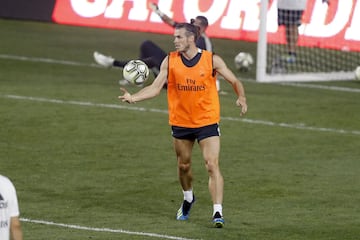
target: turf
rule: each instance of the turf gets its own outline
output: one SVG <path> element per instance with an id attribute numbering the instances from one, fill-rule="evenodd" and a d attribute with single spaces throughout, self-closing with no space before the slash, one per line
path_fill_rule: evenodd
<path id="1" fill-rule="evenodd" d="M 327 87 L 340 87 L 356 91 L 345 91 L 274 84 L 260 84 L 250 80 L 244 81 L 250 110 L 245 118 L 240 118 L 230 87 L 222 82 L 222 88 L 230 94 L 221 95 L 222 137 L 221 167 L 225 180 L 224 210 L 226 225 L 224 229 L 212 229 L 210 222 L 212 208 L 207 186 L 207 176 L 198 147 L 194 148 L 194 188 L 197 199 L 188 222 L 179 222 L 174 219 L 182 197 L 176 174 L 176 163 L 167 119 L 165 90 L 158 98 L 128 106 L 118 101 L 120 70 L 93 67 L 92 52 L 96 50 L 121 58 L 137 58 L 139 44 L 145 39 L 155 40 L 167 51 L 172 49 L 172 36 L 58 25 L 36 22 L 11 21 L 2 19 L 0 25 L 2 32 L 0 48 L 0 140 L 0 173 L 11 177 L 17 188 L 25 239 L 35 240 L 44 239 L 182 239 L 209 239 L 277 240 L 281 239 L 306 240 L 358 239 L 360 235 L 360 164 L 359 160 L 360 152 L 360 81 L 311 84 Z M 233 69 L 233 56 L 241 49 L 256 54 L 256 43 L 214 39 L 215 49 Z M 34 58 L 42 58 L 71 61 L 84 64 L 80 66 L 30 60 Z M 237 73 L 241 79 L 254 78 L 254 68 L 248 73 Z M 37 223 L 31 220 L 41 220 L 65 225 L 49 225 Z M 28 57 L 24 60 L 10 59 L 3 55 Z M 138 91 L 138 87 L 128 87 L 131 92 Z"/>

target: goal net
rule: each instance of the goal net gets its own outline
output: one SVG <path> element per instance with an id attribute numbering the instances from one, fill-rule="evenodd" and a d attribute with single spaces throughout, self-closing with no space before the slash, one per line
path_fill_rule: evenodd
<path id="1" fill-rule="evenodd" d="M 278 9 L 277 0 L 262 0 L 261 4 L 257 59 L 257 74 L 256 79 L 260 82 L 281 82 L 292 81 L 296 82 L 317 81 L 346 80 L 354 80 L 354 69 L 360 65 L 360 31 L 358 30 L 360 26 L 360 1 L 346 0 L 340 2 L 340 0 L 331 0 L 329 5 L 321 0 L 308 0 L 307 4 L 301 19 L 301 24 L 298 28 L 298 38 L 295 44 L 295 48 L 290 46 L 292 42 L 286 39 L 291 38 L 291 33 L 287 35 L 285 26 L 278 26 Z"/>

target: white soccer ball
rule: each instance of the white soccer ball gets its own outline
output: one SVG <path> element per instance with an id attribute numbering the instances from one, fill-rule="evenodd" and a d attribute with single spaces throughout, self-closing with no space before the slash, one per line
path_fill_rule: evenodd
<path id="1" fill-rule="evenodd" d="M 254 62 L 251 54 L 246 52 L 240 52 L 235 56 L 234 61 L 236 69 L 242 71 L 247 71 L 251 68 L 250 67 Z"/>
<path id="2" fill-rule="evenodd" d="M 355 72 L 355 78 L 356 80 L 360 80 L 360 66 L 359 66 L 355 69 L 354 74 Z"/>
<path id="3" fill-rule="evenodd" d="M 124 66 L 123 71 L 123 75 L 124 79 L 128 81 L 130 83 L 136 85 L 142 85 L 148 79 L 149 75 L 149 69 L 148 67 L 143 61 L 139 60 L 131 60 Z"/>

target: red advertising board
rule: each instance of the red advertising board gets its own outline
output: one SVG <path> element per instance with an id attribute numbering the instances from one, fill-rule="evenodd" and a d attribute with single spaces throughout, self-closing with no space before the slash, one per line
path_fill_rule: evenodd
<path id="1" fill-rule="evenodd" d="M 57 23 L 95 27 L 172 34 L 173 29 L 162 22 L 160 18 L 148 8 L 149 0 L 57 0 L 53 13 L 53 21 Z M 198 15 L 205 15 L 209 21 L 209 27 L 206 33 L 211 37 L 232 39 L 236 40 L 257 41 L 260 18 L 260 8 L 261 0 L 154 0 L 162 11 L 172 18 L 179 22 L 188 21 Z M 340 5 L 340 0 L 330 0 L 330 5 L 325 4 L 320 0 L 308 0 L 308 6 L 303 17 L 303 23 L 300 28 L 300 34 L 299 45 L 355 51 L 360 51 L 360 6 L 360 0 L 342 0 Z M 284 38 L 278 34 L 283 34 L 283 29 L 277 26 L 277 0 L 269 2 L 267 23 L 268 41 L 274 43 L 284 43 Z"/>

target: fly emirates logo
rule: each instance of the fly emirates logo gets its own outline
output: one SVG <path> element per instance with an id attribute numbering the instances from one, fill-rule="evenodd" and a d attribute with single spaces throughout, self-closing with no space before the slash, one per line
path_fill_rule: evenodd
<path id="1" fill-rule="evenodd" d="M 160 18 L 148 8 L 148 0 L 143 0 L 57 0 L 53 14 L 54 21 L 59 23 L 80 25 L 160 33 L 172 34 L 173 29 L 164 24 Z M 178 21 L 188 21 L 198 15 L 205 15 L 209 21 L 208 35 L 212 37 L 227 38 L 241 40 L 257 41 L 260 18 L 260 0 L 158 0 L 157 3 L 160 9 L 170 17 Z M 328 39 L 324 42 L 333 41 L 335 48 L 337 45 L 356 46 L 360 52 L 360 45 L 360 1 L 354 0 L 330 0 L 330 6 L 319 0 L 309 0 L 303 19 L 303 24 L 300 28 L 300 36 L 313 41 L 310 45 L 319 42 L 315 39 Z M 284 39 L 276 35 L 279 31 L 277 23 L 277 0 L 270 1 L 267 16 L 267 31 L 270 36 L 269 40 L 276 43 L 283 43 Z"/>
<path id="2" fill-rule="evenodd" d="M 198 85 L 196 84 L 196 80 L 191 79 L 187 78 L 186 81 L 186 85 L 184 85 L 179 83 L 175 86 L 177 86 L 177 90 L 182 91 L 196 91 L 194 92 L 200 91 L 204 91 L 206 87 L 203 85 Z"/>

